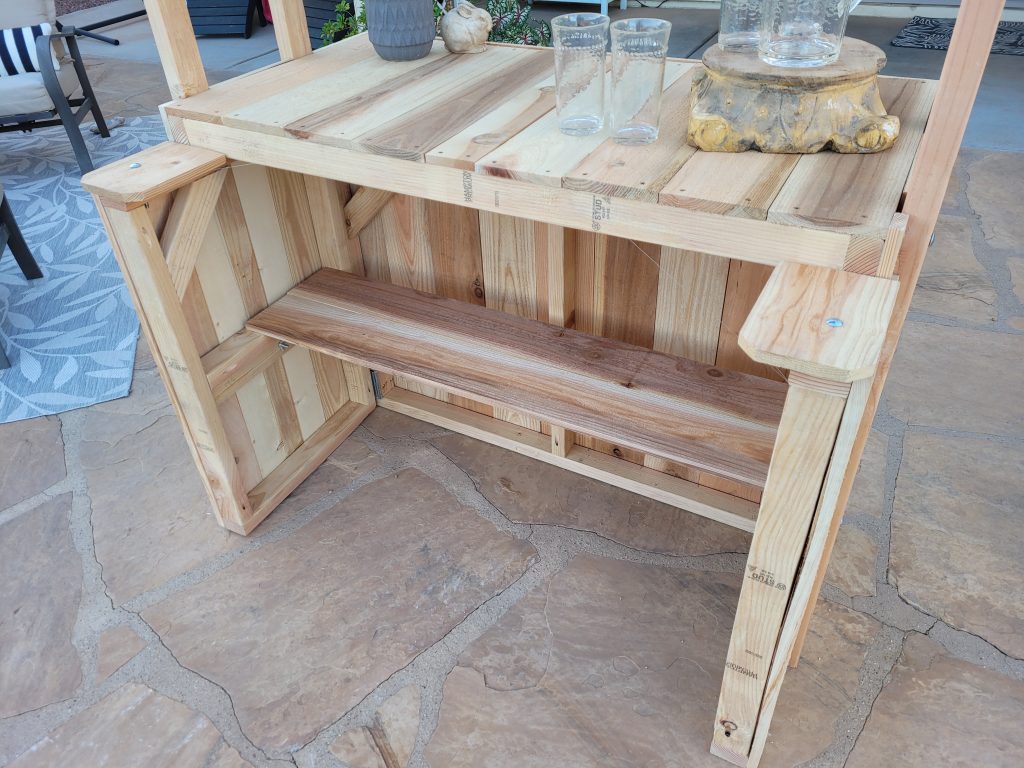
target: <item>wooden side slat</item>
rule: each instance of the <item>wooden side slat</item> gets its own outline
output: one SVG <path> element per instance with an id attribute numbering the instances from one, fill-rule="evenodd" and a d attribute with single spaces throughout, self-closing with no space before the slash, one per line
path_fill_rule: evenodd
<path id="1" fill-rule="evenodd" d="M 232 394 L 219 403 L 219 411 L 226 434 L 233 450 L 236 463 L 241 478 L 245 488 L 252 489 L 262 480 L 263 476 L 252 443 L 252 439 L 237 397 Z"/>
<path id="2" fill-rule="evenodd" d="M 205 355 L 220 343 L 214 325 L 198 275 L 193 271 L 192 277 L 181 301 L 181 305 L 187 327 L 199 354 Z"/>
<path id="3" fill-rule="evenodd" d="M 278 342 L 263 335 L 243 329 L 232 336 L 203 356 L 202 362 L 215 398 L 219 402 L 228 398 L 243 384 L 277 360 L 283 352 Z"/>
<path id="4" fill-rule="evenodd" d="M 247 312 L 240 287 L 236 279 L 231 257 L 224 241 L 219 222 L 214 217 L 209 225 L 195 270 L 200 282 L 209 312 L 216 330 L 218 341 L 222 342 L 241 330 L 249 316 Z"/>
<path id="5" fill-rule="evenodd" d="M 322 265 L 361 275 L 365 273 L 359 241 L 347 228 L 345 208 L 348 198 L 347 185 L 320 177 L 308 176 L 303 177 L 312 225 Z"/>
<path id="6" fill-rule="evenodd" d="M 313 468 L 319 466 L 359 425 L 374 407 L 350 401 L 329 418 L 327 422 L 270 473 L 250 493 L 254 509 L 250 531 L 263 519 L 305 479 Z"/>
<path id="7" fill-rule="evenodd" d="M 311 360 L 324 414 L 332 414 L 336 412 L 350 400 L 349 388 L 342 361 L 332 356 L 311 352 Z"/>
<path id="8" fill-rule="evenodd" d="M 251 329 L 386 372 L 397 372 L 485 402 L 521 411 L 586 434 L 616 440 L 633 449 L 651 452 L 746 482 L 762 482 L 770 452 L 782 389 L 779 385 L 737 375 L 709 375 L 706 366 L 500 312 L 368 280 L 333 270 L 322 270 L 248 324 Z"/>
<path id="9" fill-rule="evenodd" d="M 250 521 L 252 509 L 205 375 L 197 349 L 193 341 L 149 216 L 144 209 L 125 211 L 104 208 L 98 201 L 101 214 L 107 227 L 129 289 L 140 312 L 140 321 L 172 399 L 185 428 L 186 438 L 212 500 L 219 523 L 233 530 L 242 531 Z"/>
<path id="10" fill-rule="evenodd" d="M 172 282 L 179 297 L 183 295 L 190 281 L 205 235 L 206 229 L 215 210 L 227 173 L 226 168 L 197 180 L 177 193 L 160 236 L 160 243 L 165 255 Z"/>
<path id="11" fill-rule="evenodd" d="M 733 259 L 730 263 L 715 365 L 731 370 L 784 382 L 785 376 L 781 370 L 753 361 L 738 345 L 739 332 L 749 313 L 771 275 L 771 267 Z"/>
<path id="12" fill-rule="evenodd" d="M 274 198 L 271 188 L 268 169 L 243 163 L 233 165 L 232 172 L 237 184 L 237 189 L 267 300 L 271 302 L 276 300 L 295 284 L 287 259 L 281 257 L 286 251 L 284 237 L 278 222 Z"/>
<path id="13" fill-rule="evenodd" d="M 236 390 L 235 395 L 239 402 L 261 473 L 265 478 L 288 456 L 289 452 L 282 437 L 279 424 L 275 414 L 275 405 L 265 373 L 261 372 L 244 383 Z"/>
<path id="14" fill-rule="evenodd" d="M 845 397 L 796 384 L 790 384 L 748 558 L 729 647 L 714 729 L 712 752 L 742 766 L 746 762 L 760 709 L 761 701 L 791 591 L 845 405 Z"/>
<path id="15" fill-rule="evenodd" d="M 793 261 L 842 268 L 851 244 L 850 235 L 722 216 L 621 198 L 604 198 L 588 193 L 486 176 L 440 165 L 416 163 L 270 135 L 249 133 L 219 125 L 186 120 L 186 128 L 191 142 L 218 149 L 233 158 L 253 164 L 311 173 L 355 184 L 496 213 L 511 214 L 537 221 L 765 264 Z"/>
<path id="16" fill-rule="evenodd" d="M 325 423 L 325 413 L 318 389 L 310 350 L 301 348 L 292 348 L 281 358 L 286 376 L 287 388 L 292 406 L 289 410 L 294 412 L 299 430 L 299 443 L 309 438 Z"/>
<path id="17" fill-rule="evenodd" d="M 608 455 L 577 446 L 573 447 L 565 458 L 551 452 L 549 437 L 531 430 L 395 387 L 379 402 L 379 406 L 398 412 L 607 483 L 746 531 L 752 531 L 757 513 L 757 505 Z"/>
<path id="18" fill-rule="evenodd" d="M 318 244 L 306 191 L 305 176 L 275 169 L 269 169 L 268 175 L 279 227 L 283 236 L 285 252 L 292 276 L 292 283 L 304 279 L 321 267 Z"/>
<path id="19" fill-rule="evenodd" d="M 348 228 L 351 237 L 357 237 L 369 223 L 375 218 L 394 195 L 392 192 L 365 187 L 360 187 L 345 206 L 344 213 Z"/>

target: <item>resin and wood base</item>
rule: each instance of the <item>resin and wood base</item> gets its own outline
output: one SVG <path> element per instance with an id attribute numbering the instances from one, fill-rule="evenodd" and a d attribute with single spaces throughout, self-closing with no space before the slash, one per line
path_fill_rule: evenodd
<path id="1" fill-rule="evenodd" d="M 881 49 L 857 39 L 846 39 L 838 62 L 824 67 L 800 69 L 770 66 L 759 59 L 755 51 L 726 51 L 715 45 L 703 55 L 704 71 L 693 79 L 688 134 L 689 143 L 705 151 L 739 152 L 754 149 L 770 153 L 809 154 L 828 149 L 843 153 L 873 153 L 891 148 L 900 131 L 900 118 L 887 114 L 879 94 L 877 76 L 887 60 Z"/>

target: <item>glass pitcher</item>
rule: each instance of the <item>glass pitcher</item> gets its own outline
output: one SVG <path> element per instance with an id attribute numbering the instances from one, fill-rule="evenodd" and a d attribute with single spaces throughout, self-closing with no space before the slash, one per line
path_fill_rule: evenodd
<path id="1" fill-rule="evenodd" d="M 822 66 L 835 62 L 838 58 L 849 14 L 859 4 L 860 0 L 766 0 L 759 44 L 759 57 L 768 64 L 789 67 L 813 67 Z"/>

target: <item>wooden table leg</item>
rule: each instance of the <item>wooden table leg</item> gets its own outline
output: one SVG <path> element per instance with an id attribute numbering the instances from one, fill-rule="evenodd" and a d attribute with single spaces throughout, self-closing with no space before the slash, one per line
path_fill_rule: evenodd
<path id="1" fill-rule="evenodd" d="M 768 724 L 758 719 L 798 567 L 804 550 L 844 411 L 850 386 L 793 373 L 791 379 L 746 567 L 724 672 L 711 749 L 712 753 L 737 765 L 746 766 L 756 730 Z"/>

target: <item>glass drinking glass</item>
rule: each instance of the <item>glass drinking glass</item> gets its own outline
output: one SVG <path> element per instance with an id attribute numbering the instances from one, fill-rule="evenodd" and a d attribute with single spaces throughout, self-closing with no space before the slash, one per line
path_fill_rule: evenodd
<path id="1" fill-rule="evenodd" d="M 617 21 L 611 25 L 611 125 L 614 141 L 624 144 L 649 144 L 657 139 L 666 59 L 671 23 L 660 19 L 632 18 Z"/>
<path id="2" fill-rule="evenodd" d="M 759 49 L 760 58 L 768 64 L 789 67 L 810 67 L 823 66 L 835 62 L 838 58 L 849 14 L 859 4 L 860 0 L 766 0 Z"/>
<path id="3" fill-rule="evenodd" d="M 565 134 L 581 136 L 594 134 L 603 128 L 604 113 L 605 58 L 609 20 L 607 16 L 594 13 L 573 13 L 555 17 L 551 22 L 553 42 L 555 51 L 556 107 L 559 129 Z"/>
<path id="4" fill-rule="evenodd" d="M 760 38 L 764 0 L 721 0 L 721 11 L 718 44 L 724 49 L 756 49 Z"/>

